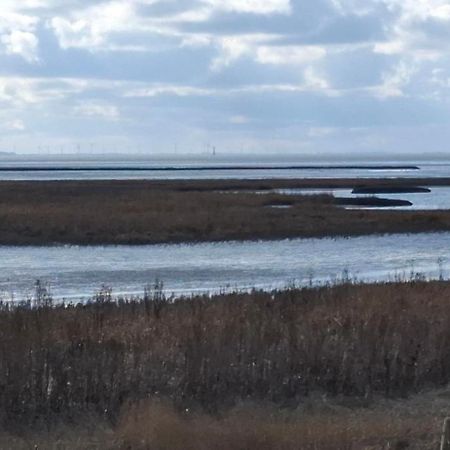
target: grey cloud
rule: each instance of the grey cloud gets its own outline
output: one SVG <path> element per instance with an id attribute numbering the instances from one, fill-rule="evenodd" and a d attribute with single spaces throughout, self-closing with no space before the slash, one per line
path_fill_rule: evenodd
<path id="1" fill-rule="evenodd" d="M 424 142 L 425 130 L 436 129 L 433 139 L 435 148 L 448 134 L 442 132 L 449 123 L 450 93 L 450 60 L 448 56 L 449 21 L 426 18 L 422 20 L 407 18 L 405 2 L 389 9 L 386 1 L 353 2 L 340 2 L 345 6 L 339 9 L 329 0 L 292 0 L 290 11 L 259 14 L 235 12 L 197 0 L 172 0 L 153 3 L 134 0 L 128 23 L 108 24 L 108 16 L 97 31 L 95 21 L 77 31 L 80 45 L 62 45 L 61 38 L 49 24 L 54 17 L 64 18 L 70 25 L 79 20 L 89 20 L 85 2 L 80 0 L 61 1 L 49 0 L 46 8 L 25 10 L 38 21 L 34 30 L 38 43 L 39 63 L 29 64 L 21 56 L 0 52 L 0 99 L 3 113 L 11 116 L 11 125 L 27 124 L 19 133 L 21 145 L 38 135 L 41 139 L 55 142 L 81 140 L 151 143 L 158 148 L 170 148 L 175 140 L 186 142 L 186 147 L 192 148 L 212 136 L 219 146 L 232 146 L 244 142 L 252 148 L 270 149 L 270 144 L 294 149 L 300 140 L 309 146 L 322 145 L 342 150 L 351 145 L 373 150 L 375 142 L 380 142 L 380 151 L 388 151 L 406 142 L 407 130 L 414 130 L 419 142 Z M 315 46 L 317 57 L 301 58 L 305 46 Z M 311 128 L 334 130 L 331 134 L 307 132 Z M 99 34 L 98 39 L 83 40 L 83 33 Z M 14 89 L 1 83 L 2 77 L 15 82 Z M 21 85 L 23 99 L 14 103 L 14 92 L 19 93 Z M 89 6 L 105 4 L 106 0 L 89 2 Z M 387 139 L 373 139 L 386 131 Z M 265 47 L 265 58 L 261 58 L 261 47 Z"/>
<path id="2" fill-rule="evenodd" d="M 194 9 L 203 7 L 204 5 L 195 0 L 184 0 L 183 2 L 173 1 L 159 2 L 151 4 L 142 4 L 138 5 L 137 10 L 139 15 L 150 18 L 163 18 L 172 17 Z"/>
<path id="3" fill-rule="evenodd" d="M 260 17 L 231 13 L 214 15 L 209 21 L 195 23 L 178 23 L 179 29 L 187 33 L 208 33 L 225 35 L 259 33 L 274 34 L 279 36 L 279 43 L 288 45 L 311 44 L 336 44 L 365 42 L 385 39 L 385 26 L 391 19 L 391 13 L 380 7 L 380 14 L 374 15 L 339 14 L 326 0 L 319 0 L 315 2 L 296 2 L 293 6 L 291 14 L 286 17 L 278 15 Z"/>

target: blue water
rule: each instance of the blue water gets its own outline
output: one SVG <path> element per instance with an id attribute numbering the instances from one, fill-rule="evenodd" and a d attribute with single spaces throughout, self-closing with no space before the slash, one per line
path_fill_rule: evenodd
<path id="1" fill-rule="evenodd" d="M 399 199 L 411 201 L 412 206 L 390 207 L 377 208 L 356 206 L 346 207 L 349 209 L 375 209 L 416 210 L 441 210 L 450 209 L 450 187 L 444 186 L 430 186 L 430 192 L 393 194 L 389 193 L 385 194 L 378 194 L 375 196 L 390 199 Z M 330 194 L 337 198 L 346 198 L 369 197 L 374 196 L 370 194 L 352 194 L 352 189 L 282 189 L 275 192 L 291 195 L 309 195 Z"/>
<path id="2" fill-rule="evenodd" d="M 103 284 L 112 288 L 115 294 L 142 294 L 145 286 L 153 283 L 157 279 L 162 280 L 168 293 L 216 292 L 222 289 L 247 289 L 253 287 L 270 289 L 294 282 L 301 285 L 329 282 L 341 278 L 343 274 L 364 281 L 392 279 L 396 277 L 409 277 L 412 272 L 420 272 L 431 277 L 450 276 L 450 233 L 424 233 L 415 235 L 389 235 L 346 238 L 302 239 L 256 242 L 238 242 L 206 243 L 190 245 L 164 245 L 97 247 L 0 247 L 0 291 L 4 300 L 22 299 L 33 295 L 33 284 L 38 278 L 49 287 L 56 298 L 80 299 L 92 296 Z"/>
<path id="3" fill-rule="evenodd" d="M 0 160 L 0 168 L 14 168 L 14 171 L 0 171 L 0 180 L 78 180 L 139 179 L 168 180 L 185 179 L 257 179 L 280 178 L 376 178 L 381 177 L 394 178 L 427 177 L 450 177 L 450 163 L 446 162 L 417 163 L 413 161 L 406 162 L 392 161 L 370 162 L 340 161 L 328 162 L 306 161 L 288 157 L 258 158 L 241 158 L 237 157 L 217 158 L 204 156 L 192 158 L 110 159 L 89 158 L 65 159 L 39 159 L 10 158 Z M 350 165 L 418 165 L 421 170 L 391 170 L 347 169 L 338 166 Z M 331 170 L 280 169 L 294 165 L 332 165 L 337 167 Z M 26 167 L 39 168 L 51 168 L 52 170 L 33 171 L 19 170 Z M 224 167 L 219 170 L 194 170 L 199 167 L 205 168 L 212 167 Z M 252 166 L 253 170 L 237 170 L 236 166 Z M 64 171 L 65 166 L 80 169 L 76 171 Z M 159 170 L 162 168 L 184 168 L 188 170 Z M 113 170 L 116 167 L 126 167 L 130 170 Z M 92 167 L 96 167 L 95 171 L 87 169 Z M 271 166 L 277 166 L 277 169 L 270 169 Z M 100 170 L 107 168 L 112 170 Z"/>
<path id="4" fill-rule="evenodd" d="M 431 233 L 433 234 L 370 236 L 345 239 L 299 239 L 270 242 L 246 242 L 210 243 L 191 245 L 174 245 L 99 247 L 0 247 L 0 297 L 6 300 L 21 299 L 33 296 L 33 283 L 39 279 L 50 288 L 56 299 L 84 299 L 91 297 L 103 285 L 110 286 L 115 294 L 134 295 L 142 294 L 145 286 L 158 279 L 163 280 L 168 293 L 185 294 L 196 292 L 216 292 L 222 289 L 275 288 L 294 282 L 301 285 L 334 281 L 344 274 L 366 281 L 391 279 L 396 276 L 408 277 L 411 272 L 422 272 L 429 277 L 450 276 L 450 233 Z M 203 157 L 195 159 L 107 160 L 90 159 L 34 160 L 16 158 L 0 160 L 0 167 L 15 167 L 16 171 L 0 171 L 0 180 L 82 180 L 105 179 L 251 179 L 278 178 L 375 178 L 446 177 L 450 176 L 450 163 L 407 163 L 420 166 L 420 170 L 377 170 L 336 168 L 332 170 L 270 169 L 270 165 L 315 164 L 319 163 L 282 159 L 215 159 Z M 450 209 L 450 187 L 433 188 L 430 194 L 386 194 L 381 197 L 409 199 L 414 203 L 410 209 Z M 145 167 L 205 167 L 224 165 L 222 170 L 188 170 L 184 171 L 136 170 Z M 92 166 L 99 168 L 128 166 L 128 171 L 102 170 L 91 171 L 85 169 Z M 56 170 L 30 172 L 19 168 L 30 167 L 49 167 Z M 251 165 L 257 170 L 236 170 L 229 167 L 235 164 Z M 349 190 L 326 190 L 337 196 L 350 196 Z M 60 170 L 67 166 L 83 168 L 77 172 Z M 341 161 L 339 165 L 356 164 L 352 161 Z M 403 162 L 383 162 L 378 164 L 406 164 Z M 362 165 L 375 164 L 362 161 Z"/>

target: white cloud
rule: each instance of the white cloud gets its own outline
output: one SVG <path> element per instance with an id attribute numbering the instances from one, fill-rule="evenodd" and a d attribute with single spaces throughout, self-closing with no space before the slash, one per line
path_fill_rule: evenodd
<path id="1" fill-rule="evenodd" d="M 16 0 L 2 0 L 2 9 L 5 11 L 16 11 L 29 10 L 43 8 L 47 9 L 52 8 L 61 3 L 61 0 L 20 0 L 20 3 Z"/>
<path id="2" fill-rule="evenodd" d="M 65 49 L 73 47 L 84 48 L 94 50 L 100 47 L 108 45 L 108 36 L 112 33 L 128 30 L 133 24 L 135 20 L 134 10 L 130 2 L 112 1 L 73 12 L 67 17 L 56 16 L 49 21 L 49 25 L 54 31 L 62 48 Z"/>
<path id="3" fill-rule="evenodd" d="M 38 17 L 25 14 L 18 13 L 14 11 L 6 10 L 2 10 L 0 13 L 0 31 L 5 32 L 10 32 L 14 30 L 18 30 L 34 32 L 39 21 Z"/>
<path id="4" fill-rule="evenodd" d="M 203 0 L 204 3 L 211 5 L 214 9 L 241 13 L 260 14 L 272 14 L 276 13 L 287 14 L 291 12 L 291 7 L 290 0 Z"/>
<path id="5" fill-rule="evenodd" d="M 305 69 L 304 73 L 304 77 L 305 85 L 313 90 L 326 90 L 330 89 L 329 83 L 324 77 L 319 75 L 314 69 L 314 68 L 310 66 Z"/>
<path id="6" fill-rule="evenodd" d="M 310 127 L 307 133 L 308 137 L 315 138 L 322 138 L 328 136 L 332 134 L 336 131 L 336 129 L 331 127 Z"/>
<path id="7" fill-rule="evenodd" d="M 432 75 L 430 79 L 430 82 L 440 88 L 444 88 L 445 89 L 450 88 L 450 77 L 447 71 L 442 68 L 436 68 L 432 70 Z"/>
<path id="8" fill-rule="evenodd" d="M 15 119 L 13 120 L 7 121 L 1 126 L 0 127 L 7 131 L 24 131 L 26 127 L 23 121 L 19 119 Z"/>
<path id="9" fill-rule="evenodd" d="M 15 106 L 16 107 L 25 108 L 30 105 L 39 104 L 43 107 L 48 103 L 54 101 L 62 100 L 82 92 L 89 86 L 96 85 L 86 80 L 61 78 L 38 78 L 16 77 L 12 76 L 10 77 L 0 77 L 0 102 Z M 110 85 L 114 88 L 114 84 Z"/>
<path id="10" fill-rule="evenodd" d="M 199 88 L 191 86 L 171 85 L 160 85 L 158 84 L 153 86 L 147 87 L 142 87 L 125 91 L 124 97 L 154 97 L 162 95 L 172 95 L 180 97 L 197 96 L 207 96 L 212 95 L 217 92 L 211 89 L 203 88 Z"/>
<path id="11" fill-rule="evenodd" d="M 196 48 L 207 47 L 211 45 L 214 41 L 214 38 L 209 35 L 205 34 L 194 34 L 192 35 L 188 35 L 182 38 L 181 43 L 181 47 L 191 47 Z"/>
<path id="12" fill-rule="evenodd" d="M 210 68 L 214 71 L 219 71 L 235 63 L 243 58 L 249 58 L 260 64 L 275 65 L 304 65 L 322 59 L 326 54 L 326 49 L 319 46 L 285 46 L 267 45 L 274 42 L 279 37 L 271 34 L 255 34 L 253 35 L 228 36 L 218 39 L 219 54 L 211 63 Z"/>
<path id="13" fill-rule="evenodd" d="M 17 78 L 11 78 L 5 77 L 0 79 L 0 102 L 4 102 L 11 105 L 28 104 L 34 103 L 38 101 L 38 98 L 33 88 L 33 82 L 27 79 Z"/>
<path id="14" fill-rule="evenodd" d="M 148 98 L 160 96 L 191 97 L 208 97 L 229 96 L 245 94 L 278 93 L 290 92 L 294 93 L 309 92 L 313 91 L 317 92 L 321 91 L 324 95 L 331 96 L 337 96 L 340 92 L 331 88 L 326 80 L 315 73 L 311 68 L 306 68 L 304 75 L 304 82 L 295 84 L 285 84 L 281 83 L 275 84 L 252 84 L 239 86 L 228 88 L 205 88 L 183 85 L 162 85 L 158 84 L 151 86 L 135 88 L 128 88 L 123 85 L 123 97 L 128 98 Z M 232 116 L 241 118 L 244 116 Z"/>
<path id="15" fill-rule="evenodd" d="M 215 45 L 221 48 L 221 55 L 212 62 L 211 66 L 215 70 L 226 66 L 240 57 L 253 38 L 249 36 L 235 35 L 217 37 L 212 33 L 190 32 L 181 29 L 187 24 L 206 23 L 213 17 L 221 13 L 232 12 L 264 15 L 281 14 L 287 14 L 291 12 L 290 0 L 199 0 L 189 8 L 169 14 L 159 16 L 142 15 L 139 8 L 142 4 L 165 3 L 161 1 L 129 0 L 123 1 L 114 0 L 75 10 L 70 10 L 67 14 L 54 16 L 48 21 L 48 25 L 54 32 L 62 48 L 83 48 L 91 51 L 102 50 L 144 50 L 149 48 L 152 37 L 161 37 L 178 41 L 178 45 L 189 47 Z M 114 43 L 114 38 L 121 34 L 123 39 L 127 34 L 130 38 L 137 33 L 141 34 L 140 44 L 134 46 Z M 176 5 L 176 0 L 171 3 Z"/>
<path id="16" fill-rule="evenodd" d="M 218 71 L 230 65 L 245 55 L 251 53 L 254 37 L 232 36 L 234 37 L 225 37 L 220 39 L 219 42 L 220 53 L 211 63 L 210 68 L 214 71 Z"/>
<path id="17" fill-rule="evenodd" d="M 450 19 L 450 6 L 447 0 L 403 0 L 403 2 L 396 0 L 395 3 L 401 7 L 404 19 L 409 20 L 426 20 L 430 18 L 434 18 L 442 20 L 446 20 Z"/>
<path id="18" fill-rule="evenodd" d="M 400 63 L 395 66 L 392 72 L 383 75 L 383 83 L 375 89 L 375 94 L 381 98 L 397 97 L 401 97 L 405 95 L 403 90 L 409 83 L 413 74 L 418 70 L 413 64 L 408 64 L 402 60 Z"/>
<path id="19" fill-rule="evenodd" d="M 392 55 L 399 54 L 403 52 L 405 47 L 405 43 L 400 40 L 393 40 L 395 41 L 379 42 L 374 45 L 374 52 L 376 53 L 388 55 Z"/>
<path id="20" fill-rule="evenodd" d="M 171 16 L 166 16 L 160 20 L 156 19 L 155 21 L 162 23 L 164 22 L 169 23 L 177 22 L 192 23 L 204 22 L 208 21 L 211 17 L 213 13 L 213 9 L 209 7 L 201 7 L 197 9 L 192 9 L 177 13 Z"/>
<path id="21" fill-rule="evenodd" d="M 38 52 L 38 40 L 36 36 L 32 33 L 25 31 L 15 30 L 17 31 L 13 31 L 9 34 L 1 36 L 0 41 L 4 44 L 7 54 L 14 55 L 18 55 L 24 58 L 28 62 L 30 63 L 38 61 L 37 50 Z"/>
<path id="22" fill-rule="evenodd" d="M 22 137 L 41 128 L 43 134 L 75 133 L 82 138 L 109 128 L 109 135 L 123 131 L 131 140 L 135 133 L 161 133 L 161 140 L 176 140 L 176 131 L 168 137 L 163 136 L 167 129 L 182 129 L 189 140 L 215 132 L 210 123 L 226 125 L 223 133 L 236 133 L 228 142 L 238 142 L 246 132 L 255 134 L 255 148 L 265 141 L 258 134 L 275 134 L 293 122 L 302 123 L 302 132 L 295 137 L 286 137 L 286 145 L 296 147 L 292 141 L 309 137 L 312 142 L 340 139 L 346 132 L 331 132 L 336 124 L 373 127 L 373 119 L 381 121 L 378 103 L 383 100 L 383 109 L 404 102 L 401 120 L 408 121 L 408 106 L 426 100 L 428 107 L 409 115 L 417 121 L 426 114 L 425 121 L 446 120 L 444 107 L 450 104 L 450 0 L 291 0 L 69 0 L 3 0 L 0 15 L 0 65 L 6 76 L 0 77 L 0 102 L 4 118 L 23 117 L 23 121 L 9 120 L 9 127 L 22 133 L 10 133 Z M 77 47 L 79 58 L 74 62 L 64 50 Z M 41 62 L 27 67 L 7 55 L 17 55 L 30 63 Z M 86 127 L 86 117 L 99 118 L 95 127 Z M 55 48 L 46 34 L 51 31 L 57 39 L 60 47 Z M 127 119 L 118 128 L 116 122 L 125 110 Z M 115 54 L 117 50 L 135 53 L 131 55 Z M 141 121 L 144 113 L 149 119 L 143 127 Z M 396 120 L 395 109 L 389 120 Z M 305 124 L 315 124 L 309 131 Z M 27 129 L 19 130 L 25 121 Z M 134 64 L 124 65 L 124 59 Z M 6 119 L 0 127 L 5 130 Z"/>
<path id="23" fill-rule="evenodd" d="M 313 62 L 323 58 L 326 54 L 326 50 L 324 48 L 316 46 L 287 46 L 283 47 L 277 46 L 262 46 L 257 49 L 256 58 L 257 62 L 264 64 L 273 64 L 277 65 L 284 64 L 288 64 L 301 65 Z"/>
<path id="24" fill-rule="evenodd" d="M 382 0 L 392 14 L 392 20 L 386 24 L 386 40 L 377 42 L 373 47 L 373 53 L 389 56 L 393 61 L 393 70 L 381 73 L 381 84 L 373 89 L 368 91 L 382 99 L 405 96 L 405 90 L 407 86 L 422 86 L 414 91 L 409 89 L 408 96 L 412 95 L 418 98 L 432 98 L 438 102 L 440 96 L 444 98 L 441 92 L 428 90 L 419 94 L 419 91 L 435 79 L 434 72 L 437 63 L 441 66 L 446 59 L 449 51 L 447 42 L 448 36 L 443 30 L 450 20 L 450 5 L 448 0 Z M 450 68 L 446 68 L 447 74 Z"/>
<path id="25" fill-rule="evenodd" d="M 39 19 L 33 16 L 12 12 L 7 10 L 0 12 L 0 42 L 4 48 L 4 52 L 9 55 L 18 55 L 25 59 L 28 63 L 36 62 L 38 58 L 37 54 L 39 41 L 36 35 L 36 29 Z"/>
<path id="26" fill-rule="evenodd" d="M 101 103 L 92 101 L 88 101 L 79 104 L 72 109 L 75 115 L 87 117 L 96 117 L 105 119 L 110 120 L 117 120 L 120 115 L 119 109 L 114 105 L 105 103 Z"/>
<path id="27" fill-rule="evenodd" d="M 445 4 L 431 10 L 430 15 L 430 16 L 439 20 L 447 21 L 450 20 L 450 6 L 449 4 Z"/>
<path id="28" fill-rule="evenodd" d="M 51 20 L 51 25 L 59 41 L 60 46 L 64 49 L 75 47 L 82 47 L 97 46 L 103 42 L 103 37 L 90 28 L 91 26 L 89 22 L 85 20 L 81 20 L 71 21 L 60 17 L 56 17 Z"/>
<path id="29" fill-rule="evenodd" d="M 374 47 L 374 52 L 390 55 L 399 54 L 408 54 L 413 55 L 420 51 L 422 55 L 436 54 L 441 53 L 443 49 L 440 43 L 433 42 L 433 40 L 427 31 L 427 26 L 431 26 L 432 22 L 445 22 L 450 21 L 450 5 L 447 0 L 383 0 L 389 9 L 397 12 L 394 20 L 386 28 L 388 39 L 384 42 L 377 42 Z"/>
<path id="30" fill-rule="evenodd" d="M 237 115 L 230 117 L 229 122 L 232 124 L 238 125 L 242 125 L 246 124 L 250 122 L 249 118 L 243 115 Z"/>

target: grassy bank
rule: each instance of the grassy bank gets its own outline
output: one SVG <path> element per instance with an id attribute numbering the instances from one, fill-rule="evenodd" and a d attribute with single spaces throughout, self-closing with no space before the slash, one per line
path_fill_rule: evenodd
<path id="1" fill-rule="evenodd" d="M 334 236 L 398 232 L 417 232 L 450 230 L 450 211 L 414 211 L 346 210 L 335 205 L 332 196 L 290 196 L 272 193 L 261 195 L 247 191 L 311 186 L 316 187 L 347 185 L 356 186 L 362 181 L 342 180 L 240 180 L 234 181 L 180 181 L 168 182 L 152 181 L 0 182 L 0 245 L 96 244 L 142 244 L 175 242 Z M 289 205 L 289 208 L 272 208 L 276 205 Z M 382 184 L 387 180 L 377 180 Z"/>
<path id="2" fill-rule="evenodd" d="M 369 406 L 317 397 L 311 398 L 302 406 L 292 410 L 280 409 L 273 405 L 249 403 L 243 403 L 217 416 L 191 410 L 182 412 L 175 410 L 168 401 L 156 399 L 148 400 L 124 408 L 115 426 L 97 415 L 87 414 L 75 424 L 62 424 L 38 431 L 34 429 L 18 434 L 0 432 L 0 448 L 19 450 L 42 449 L 81 450 L 92 449 L 130 450 L 299 450 L 385 450 L 390 449 L 435 450 L 439 448 L 440 432 L 444 418 L 448 415 L 448 405 L 450 392 L 447 388 L 414 396 L 406 400 L 378 400 Z"/>
<path id="3" fill-rule="evenodd" d="M 426 390 L 442 388 L 450 382 L 450 310 L 448 306 L 450 282 L 418 282 L 371 285 L 345 285 L 310 289 L 293 289 L 270 293 L 256 292 L 167 301 L 158 289 L 149 292 L 145 299 L 112 301 L 107 292 L 100 294 L 94 303 L 86 305 L 30 308 L 26 305 L 9 310 L 5 305 L 0 313 L 0 424 L 3 430 L 20 434 L 35 427 L 51 430 L 59 425 L 78 424 L 89 414 L 97 418 L 95 424 L 104 423 L 123 434 L 130 426 L 129 439 L 135 434 L 130 416 L 136 409 L 144 422 L 136 433 L 149 433 L 145 411 L 151 416 L 154 403 L 164 399 L 175 412 L 166 413 L 181 427 L 178 439 L 184 442 L 183 433 L 193 433 L 197 428 L 185 424 L 184 420 L 196 420 L 217 438 L 222 433 L 236 435 L 235 408 L 242 403 L 267 404 L 280 415 L 274 422 L 274 436 L 292 427 L 287 439 L 299 428 L 327 425 L 337 432 L 344 419 L 354 424 L 347 429 L 347 439 L 356 439 L 363 434 L 376 436 L 376 421 L 365 424 L 352 414 L 353 407 L 369 407 L 382 398 L 399 400 Z M 347 407 L 348 416 L 337 414 L 318 416 L 316 425 L 311 414 L 296 417 L 295 413 L 318 399 Z M 387 417 L 378 417 L 396 437 L 408 428 L 400 420 L 389 428 Z M 295 424 L 285 425 L 281 417 L 287 411 Z M 40 301 L 44 305 L 49 301 L 43 296 Z M 224 420 L 224 429 L 215 420 Z M 322 445 L 308 448 L 332 448 Z M 167 446 L 148 448 L 181 448 Z"/>

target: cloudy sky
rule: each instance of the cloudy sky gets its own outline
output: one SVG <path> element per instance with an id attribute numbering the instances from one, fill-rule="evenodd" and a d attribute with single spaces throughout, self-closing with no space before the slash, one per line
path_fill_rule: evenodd
<path id="1" fill-rule="evenodd" d="M 317 152 L 380 154 L 403 152 L 450 152 L 450 1 L 438 0 L 121 0 L 117 1 L 73 0 L 1 0 L 0 21 L 0 150 L 14 149 L 19 152 L 101 151 L 130 152 L 199 152 L 214 144 L 221 152 L 286 152 L 299 154 Z"/>

